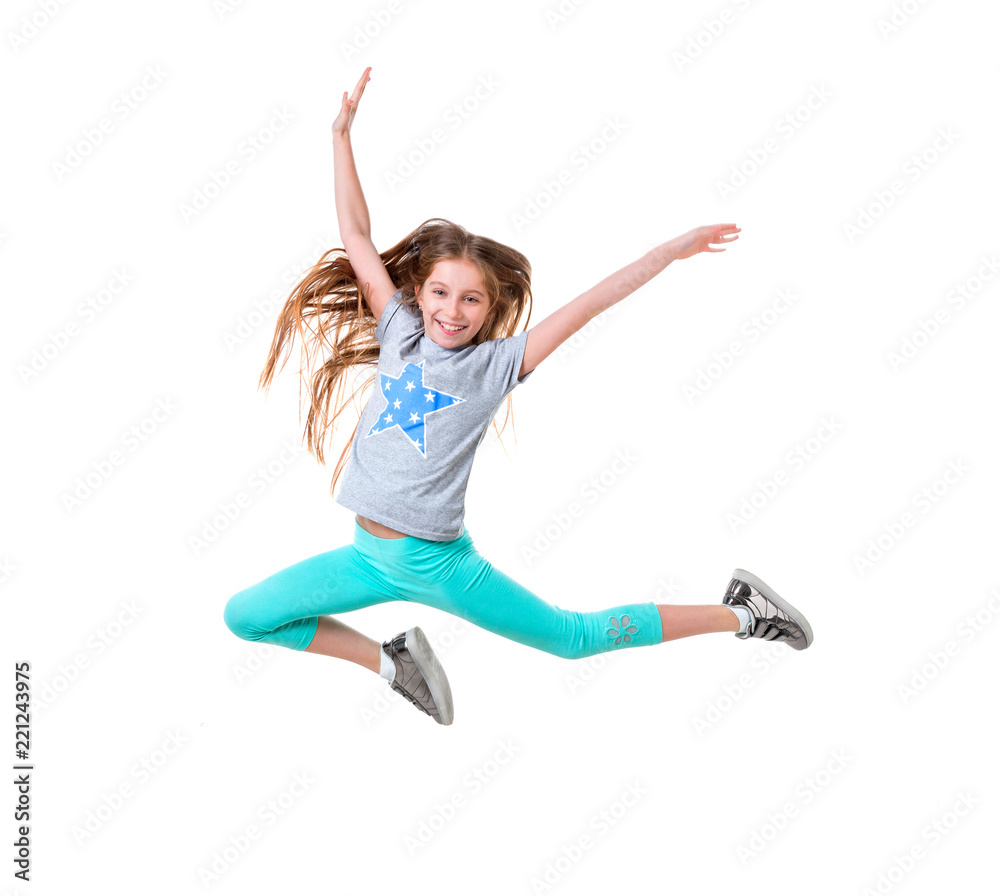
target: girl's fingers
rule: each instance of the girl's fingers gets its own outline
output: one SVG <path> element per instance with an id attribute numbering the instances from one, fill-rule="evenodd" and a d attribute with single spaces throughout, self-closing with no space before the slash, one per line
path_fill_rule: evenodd
<path id="1" fill-rule="evenodd" d="M 363 93 L 365 84 L 367 83 L 368 77 L 371 67 L 367 67 L 358 82 L 350 99 L 348 99 L 348 92 L 344 90 L 342 101 L 342 106 L 355 106 Z"/>
<path id="2" fill-rule="evenodd" d="M 355 100 L 359 99 L 363 93 L 364 89 L 369 78 L 369 73 L 372 67 L 368 67 L 363 73 L 354 91 L 355 95 L 354 98 Z"/>

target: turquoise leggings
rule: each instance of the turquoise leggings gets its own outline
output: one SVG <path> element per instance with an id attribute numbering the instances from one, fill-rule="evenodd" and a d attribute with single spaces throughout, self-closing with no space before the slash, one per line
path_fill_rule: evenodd
<path id="1" fill-rule="evenodd" d="M 224 607 L 224 619 L 230 630 L 241 638 L 304 651 L 314 637 L 320 615 L 345 613 L 388 601 L 413 601 L 448 612 L 496 634 L 560 657 L 574 659 L 619 649 L 657 644 L 663 639 L 660 617 L 655 602 L 627 604 L 596 612 L 569 611 L 547 603 L 493 566 L 477 552 L 467 527 L 459 538 L 449 541 L 430 541 L 413 536 L 381 539 L 364 530 L 355 518 L 354 543 L 303 560 L 232 596 Z"/>

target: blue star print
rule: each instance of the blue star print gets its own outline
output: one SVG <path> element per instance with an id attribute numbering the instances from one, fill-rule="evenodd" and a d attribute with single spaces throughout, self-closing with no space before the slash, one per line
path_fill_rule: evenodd
<path id="1" fill-rule="evenodd" d="M 390 430 L 398 426 L 416 448 L 426 457 L 424 422 L 427 415 L 459 403 L 465 399 L 425 387 L 423 380 L 423 360 L 418 364 L 408 363 L 398 377 L 381 374 L 381 394 L 386 400 L 386 405 L 380 413 L 378 421 L 373 425 L 366 437 Z"/>

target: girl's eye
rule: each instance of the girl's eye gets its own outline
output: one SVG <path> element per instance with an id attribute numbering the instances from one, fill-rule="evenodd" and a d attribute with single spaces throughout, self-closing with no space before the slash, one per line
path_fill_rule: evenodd
<path id="1" fill-rule="evenodd" d="M 466 298 L 471 300 L 478 303 L 478 299 L 474 296 L 467 296 Z M 444 293 L 442 292 L 444 291 L 439 288 L 437 288 L 433 291 L 436 293 Z"/>

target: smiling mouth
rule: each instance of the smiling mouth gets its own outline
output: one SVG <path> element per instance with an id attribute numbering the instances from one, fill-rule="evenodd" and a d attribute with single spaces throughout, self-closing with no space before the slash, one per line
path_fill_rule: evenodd
<path id="1" fill-rule="evenodd" d="M 443 331 L 449 335 L 454 335 L 462 331 L 466 328 L 465 326 L 454 328 L 452 328 L 438 320 L 435 321 Z"/>

